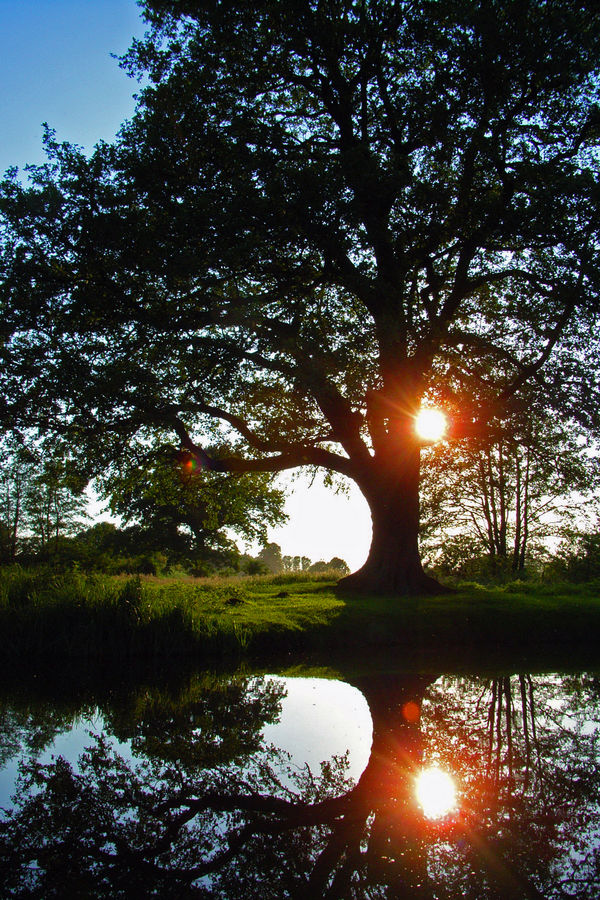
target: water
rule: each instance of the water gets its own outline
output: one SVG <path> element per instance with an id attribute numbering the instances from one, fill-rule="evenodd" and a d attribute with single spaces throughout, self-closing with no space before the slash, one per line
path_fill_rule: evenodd
<path id="1" fill-rule="evenodd" d="M 598 898 L 600 891 L 600 677 L 595 672 L 468 675 L 389 671 L 349 665 L 335 671 L 195 672 L 173 681 L 81 686 L 68 677 L 60 688 L 47 682 L 11 686 L 0 697 L 0 806 L 7 807 L 0 833 L 0 897 L 67 897 L 342 898 L 476 898 L 499 897 Z"/>

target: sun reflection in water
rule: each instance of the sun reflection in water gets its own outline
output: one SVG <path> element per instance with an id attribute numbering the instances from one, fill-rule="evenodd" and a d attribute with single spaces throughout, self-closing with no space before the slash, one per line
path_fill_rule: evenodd
<path id="1" fill-rule="evenodd" d="M 440 819 L 456 808 L 456 788 L 453 780 L 450 775 L 436 767 L 431 767 L 421 771 L 416 778 L 416 796 L 425 816 L 430 819 Z"/>

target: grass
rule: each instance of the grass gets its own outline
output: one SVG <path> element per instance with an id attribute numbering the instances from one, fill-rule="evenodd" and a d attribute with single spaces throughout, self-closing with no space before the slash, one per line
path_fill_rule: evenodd
<path id="1" fill-rule="evenodd" d="M 0 644 L 5 665 L 24 660 L 48 660 L 66 657 L 83 662 L 197 658 L 240 658 L 288 652 L 328 654 L 347 653 L 403 654 L 408 659 L 438 659 L 452 653 L 487 660 L 497 653 L 511 651 L 524 660 L 539 651 L 586 654 L 591 660 L 600 662 L 600 585 L 538 585 L 516 582 L 497 588 L 465 583 L 453 594 L 408 599 L 338 595 L 332 577 L 272 576 L 232 579 L 124 578 L 27 572 L 15 567 L 0 572 Z"/>

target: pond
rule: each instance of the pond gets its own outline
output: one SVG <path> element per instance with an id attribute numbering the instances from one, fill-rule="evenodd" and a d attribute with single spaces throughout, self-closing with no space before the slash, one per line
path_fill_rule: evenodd
<path id="1" fill-rule="evenodd" d="M 64 897 L 341 898 L 598 898 L 600 892 L 600 676 L 594 672 L 485 672 L 464 674 L 397 670 L 353 663 L 327 669 L 288 664 L 271 670 L 191 671 L 174 680 L 147 675 L 125 683 L 83 684 L 76 673 L 66 673 L 60 685 L 43 675 L 24 684 L 17 679 L 0 694 L 0 877 L 4 897 Z"/>

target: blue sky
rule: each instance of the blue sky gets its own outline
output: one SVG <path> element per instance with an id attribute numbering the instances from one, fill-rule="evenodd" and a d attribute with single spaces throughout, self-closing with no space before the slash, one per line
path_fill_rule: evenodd
<path id="1" fill-rule="evenodd" d="M 44 121 L 57 130 L 57 137 L 83 146 L 89 150 L 100 139 L 112 139 L 124 119 L 132 113 L 137 83 L 127 76 L 110 53 L 122 54 L 128 47 L 134 35 L 141 36 L 145 29 L 136 0 L 0 0 L 0 174 L 10 166 L 42 162 L 44 158 L 41 142 Z"/>

